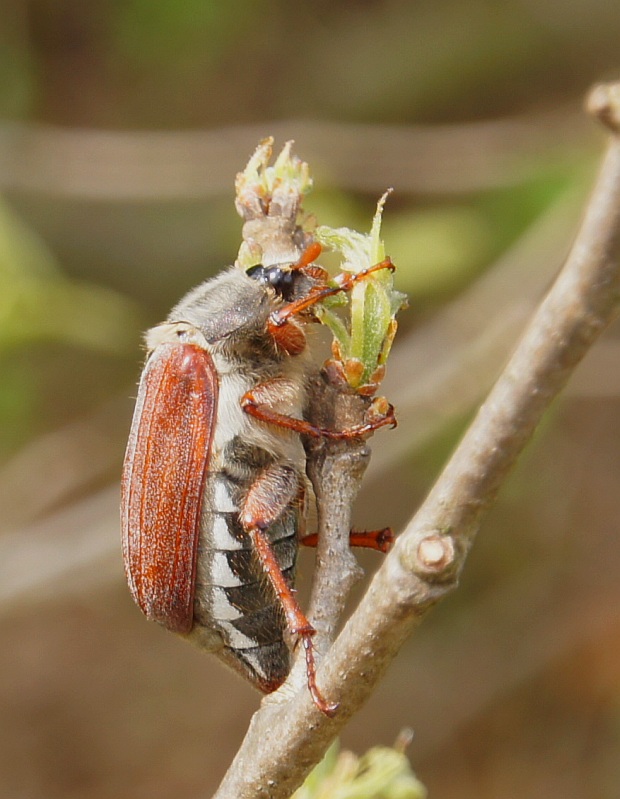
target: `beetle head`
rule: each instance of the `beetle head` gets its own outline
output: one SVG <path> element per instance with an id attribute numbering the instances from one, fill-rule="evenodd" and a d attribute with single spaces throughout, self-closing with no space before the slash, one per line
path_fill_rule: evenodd
<path id="1" fill-rule="evenodd" d="M 248 276 L 257 281 L 260 285 L 269 286 L 274 289 L 276 295 L 289 302 L 293 298 L 297 272 L 292 271 L 290 266 L 273 265 L 268 267 L 258 264 L 249 268 L 246 272 Z"/>
<path id="2" fill-rule="evenodd" d="M 246 270 L 247 275 L 262 285 L 271 287 L 275 292 L 277 296 L 286 302 L 290 302 L 299 297 L 305 295 L 314 281 L 314 276 L 308 268 L 319 256 L 322 250 L 321 246 L 317 243 L 313 243 L 306 248 L 297 261 L 290 264 L 275 264 L 268 266 L 260 264 L 255 265 Z"/>

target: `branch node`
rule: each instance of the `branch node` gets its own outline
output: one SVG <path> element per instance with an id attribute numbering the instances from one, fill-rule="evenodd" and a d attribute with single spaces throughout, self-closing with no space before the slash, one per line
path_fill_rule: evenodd
<path id="1" fill-rule="evenodd" d="M 620 133 L 620 82 L 602 83 L 594 86 L 588 95 L 586 102 L 586 108 L 589 113 L 598 120 L 613 133 L 617 135 Z"/>
<path id="2" fill-rule="evenodd" d="M 452 579 L 457 557 L 457 552 L 453 538 L 448 535 L 442 535 L 433 533 L 418 539 L 405 549 L 402 560 L 405 567 L 423 579 L 430 579 L 434 582 L 443 582 Z"/>

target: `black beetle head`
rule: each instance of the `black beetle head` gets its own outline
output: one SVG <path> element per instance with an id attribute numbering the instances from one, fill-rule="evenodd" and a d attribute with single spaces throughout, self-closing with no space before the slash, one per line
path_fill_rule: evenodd
<path id="1" fill-rule="evenodd" d="M 260 264 L 250 267 L 246 272 L 247 275 L 261 284 L 273 288 L 277 295 L 286 301 L 290 301 L 294 293 L 294 284 L 299 273 L 293 270 L 289 267 L 284 267 L 277 265 L 266 267 Z"/>

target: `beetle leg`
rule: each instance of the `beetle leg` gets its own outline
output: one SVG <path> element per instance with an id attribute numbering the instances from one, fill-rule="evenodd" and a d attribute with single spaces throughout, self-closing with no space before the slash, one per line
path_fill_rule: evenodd
<path id="1" fill-rule="evenodd" d="M 292 469 L 282 464 L 275 464 L 263 471 L 251 487 L 247 495 L 240 513 L 240 521 L 250 537 L 255 551 L 272 586 L 282 606 L 290 633 L 300 639 L 305 650 L 307 682 L 313 701 L 320 711 L 329 716 L 334 715 L 338 705 L 328 702 L 321 693 L 316 682 L 316 669 L 312 639 L 316 632 L 301 609 L 292 590 L 282 572 L 265 531 L 278 517 L 299 491 Z"/>
<path id="2" fill-rule="evenodd" d="M 394 535 L 392 529 L 387 527 L 378 530 L 364 531 L 351 530 L 349 536 L 349 542 L 350 546 L 366 548 L 384 553 L 388 552 L 393 544 L 394 540 Z M 316 547 L 318 542 L 318 533 L 313 533 L 302 537 L 300 540 L 301 545 L 309 547 Z"/>
<path id="3" fill-rule="evenodd" d="M 329 272 L 322 267 L 316 265 L 312 266 L 304 266 L 303 270 L 303 274 L 308 277 L 313 279 L 320 283 L 325 284 L 329 281 L 330 277 Z"/>
<path id="4" fill-rule="evenodd" d="M 345 440 L 366 435 L 386 425 L 396 426 L 396 421 L 393 406 L 388 404 L 386 412 L 381 415 L 376 415 L 365 424 L 338 431 L 318 427 L 307 421 L 290 416 L 275 409 L 273 405 L 282 400 L 283 391 L 286 390 L 287 381 L 275 379 L 260 384 L 244 394 L 241 400 L 241 405 L 244 411 L 258 420 L 314 438 L 325 438 L 333 440 Z"/>
<path id="5" fill-rule="evenodd" d="M 306 349 L 306 337 L 302 329 L 293 321 L 286 320 L 280 324 L 274 324 L 269 317 L 267 324 L 267 328 L 270 335 L 277 346 L 290 355 L 295 356 L 300 354 Z"/>
<path id="6" fill-rule="evenodd" d="M 297 262 L 293 264 L 291 268 L 294 270 L 299 270 L 306 271 L 310 266 L 321 254 L 323 250 L 322 245 L 316 241 L 309 244 L 301 254 Z"/>

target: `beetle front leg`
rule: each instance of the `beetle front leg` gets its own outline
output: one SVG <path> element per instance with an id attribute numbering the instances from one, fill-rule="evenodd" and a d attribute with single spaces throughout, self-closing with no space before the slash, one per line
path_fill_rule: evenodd
<path id="1" fill-rule="evenodd" d="M 272 326 L 275 327 L 286 324 L 287 320 L 308 309 L 325 299 L 341 292 L 348 292 L 352 290 L 353 286 L 375 272 L 386 269 L 392 272 L 396 269 L 390 259 L 387 258 L 380 262 L 355 273 L 348 273 L 344 272 L 334 278 L 334 285 L 319 285 L 309 291 L 307 296 L 294 300 L 271 314 L 270 321 Z M 295 268 L 304 268 L 305 264 L 301 266 L 295 265 Z"/>
<path id="2" fill-rule="evenodd" d="M 318 427 L 306 421 L 292 417 L 275 409 L 287 392 L 288 380 L 276 378 L 268 382 L 262 383 L 244 394 L 240 401 L 244 411 L 258 420 L 314 438 L 326 438 L 332 440 L 345 440 L 367 435 L 384 426 L 389 425 L 395 428 L 396 422 L 393 406 L 386 403 L 386 408 L 384 412 L 376 414 L 365 424 L 338 431 Z"/>
<path id="3" fill-rule="evenodd" d="M 321 693 L 316 682 L 316 669 L 312 639 L 316 632 L 301 609 L 292 590 L 282 572 L 265 531 L 274 523 L 289 504 L 294 501 L 299 492 L 299 487 L 294 470 L 284 464 L 274 464 L 264 470 L 251 487 L 245 499 L 240 515 L 241 524 L 250 537 L 256 554 L 282 606 L 290 633 L 301 641 L 305 651 L 307 682 L 313 701 L 319 710 L 328 716 L 332 716 L 337 708 L 337 704 L 328 702 Z"/>

